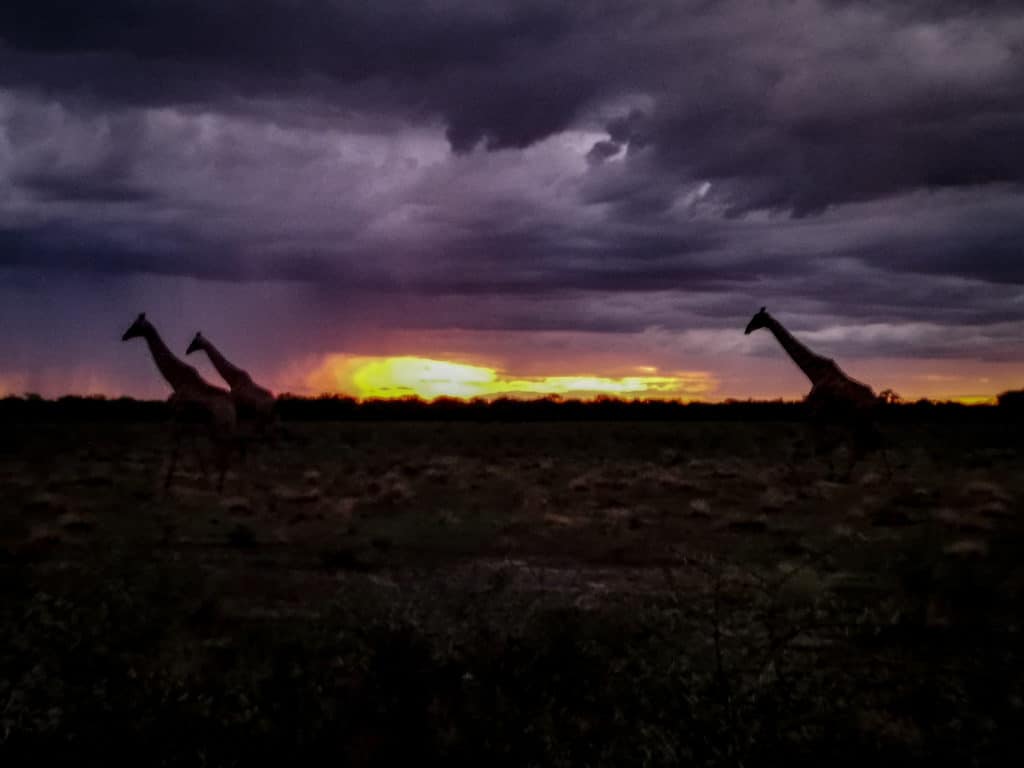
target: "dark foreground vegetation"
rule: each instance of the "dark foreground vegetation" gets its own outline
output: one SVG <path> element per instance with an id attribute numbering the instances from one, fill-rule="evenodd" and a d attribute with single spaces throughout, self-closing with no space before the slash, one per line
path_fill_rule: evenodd
<path id="1" fill-rule="evenodd" d="M 192 453 L 167 494 L 160 490 L 168 445 L 161 403 L 52 404 L 5 401 L 1 408 L 46 408 L 45 418 L 7 418 L 0 449 L 0 766 L 130 762 L 134 765 L 429 765 L 443 762 L 518 766 L 639 765 L 1018 765 L 1024 712 L 1024 538 L 1019 513 L 1024 477 L 1016 430 L 997 408 L 928 411 L 941 416 L 886 424 L 891 478 L 877 456 L 839 473 L 809 454 L 803 424 L 785 418 L 650 420 L 634 409 L 628 421 L 379 420 L 303 423 L 314 407 L 360 414 L 349 402 L 293 403 L 287 440 L 258 450 L 231 471 L 223 496 L 210 490 Z"/>

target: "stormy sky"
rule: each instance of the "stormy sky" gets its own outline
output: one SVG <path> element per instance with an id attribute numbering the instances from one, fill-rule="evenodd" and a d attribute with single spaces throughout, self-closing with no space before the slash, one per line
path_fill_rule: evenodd
<path id="1" fill-rule="evenodd" d="M 800 396 L 809 386 L 767 334 L 742 335 L 747 320 L 762 304 L 814 348 L 878 390 L 891 387 L 908 396 L 969 396 L 1024 386 L 1024 11 L 1019 2 L 951 0 L 543 0 L 96 0 L 6 0 L 0 6 L 0 392 L 167 394 L 141 345 L 121 344 L 120 335 L 142 310 L 180 353 L 196 329 L 275 389 L 297 392 L 326 387 L 323 367 L 346 356 L 416 356 L 489 366 L 510 377 L 655 375 L 705 381 L 697 393 L 708 398 Z"/>

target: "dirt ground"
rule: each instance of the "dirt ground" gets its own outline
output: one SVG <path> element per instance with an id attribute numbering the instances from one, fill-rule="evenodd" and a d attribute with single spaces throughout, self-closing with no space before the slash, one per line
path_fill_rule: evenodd
<path id="1" fill-rule="evenodd" d="M 887 427 L 888 448 L 845 472 L 842 450 L 833 467 L 810 455 L 799 423 L 363 423 L 287 424 L 286 440 L 252 448 L 243 463 L 236 460 L 219 495 L 204 478 L 194 447 L 186 443 L 169 491 L 163 489 L 169 437 L 161 424 L 14 424 L 0 441 L 0 570 L 4 585 L 0 650 L 0 757 L 19 759 L 106 754 L 114 743 L 147 764 L 232 765 L 277 755 L 287 759 L 326 752 L 348 765 L 467 759 L 511 765 L 770 764 L 776 761 L 853 764 L 880 758 L 935 764 L 999 764 L 1024 720 L 1021 650 L 1024 580 L 1019 513 L 1024 459 L 1011 425 L 918 424 Z"/>

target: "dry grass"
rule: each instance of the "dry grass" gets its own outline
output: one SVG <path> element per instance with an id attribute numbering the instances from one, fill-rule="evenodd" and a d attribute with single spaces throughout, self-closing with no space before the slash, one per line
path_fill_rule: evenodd
<path id="1" fill-rule="evenodd" d="M 164 461 L 159 425 L 15 426 L 0 445 L 0 566 L 4 588 L 0 650 L 0 758 L 105 755 L 111 744 L 145 750 L 145 763 L 230 765 L 276 757 L 293 762 L 324 750 L 345 764 L 387 764 L 406 758 L 553 765 L 771 764 L 779 760 L 855 764 L 886 757 L 913 763 L 992 764 L 1018 741 L 1013 725 L 1024 713 L 1019 634 L 1024 592 L 1018 514 L 1024 479 L 1009 431 L 961 426 L 893 428 L 892 480 L 876 460 L 837 481 L 823 464 L 788 461 L 800 431 L 793 424 L 428 424 L 309 424 L 294 427 L 297 440 L 251 454 L 218 497 L 188 460 L 168 495 L 160 491 Z"/>

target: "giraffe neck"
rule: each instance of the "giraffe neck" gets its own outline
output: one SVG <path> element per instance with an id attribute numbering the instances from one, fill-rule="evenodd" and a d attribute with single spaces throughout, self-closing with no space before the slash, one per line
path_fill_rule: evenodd
<path id="1" fill-rule="evenodd" d="M 176 392 L 192 384 L 198 376 L 194 368 L 185 363 L 173 355 L 154 328 L 149 328 L 144 336 L 152 357 L 160 373 Z"/>
<path id="2" fill-rule="evenodd" d="M 210 342 L 204 339 L 202 347 L 207 354 L 211 362 L 220 375 L 228 384 L 232 389 L 245 384 L 251 379 L 246 372 L 230 363 Z"/>
<path id="3" fill-rule="evenodd" d="M 773 333 L 777 340 L 793 361 L 814 385 L 819 383 L 824 377 L 835 369 L 835 364 L 830 360 L 814 353 L 794 337 L 776 320 L 769 315 L 765 326 Z"/>

